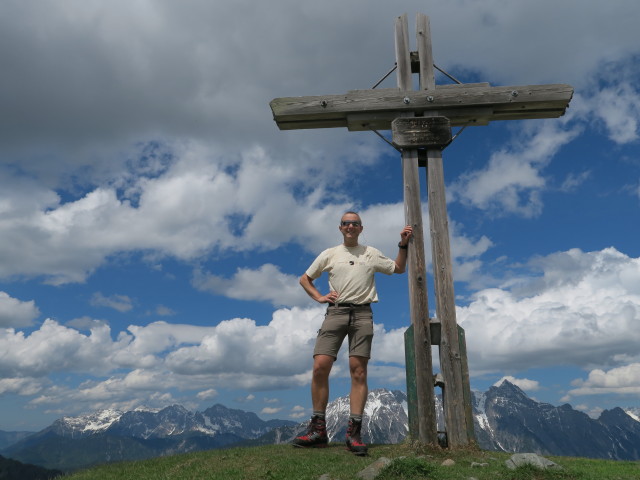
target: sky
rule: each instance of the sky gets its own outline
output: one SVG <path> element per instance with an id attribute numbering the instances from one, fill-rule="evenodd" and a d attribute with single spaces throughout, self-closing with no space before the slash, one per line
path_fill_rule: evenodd
<path id="1" fill-rule="evenodd" d="M 640 3 L 634 0 L 603 2 L 576 0 L 326 1 L 166 0 L 68 0 L 56 2 L 1 0 L 0 9 L 0 430 L 40 430 L 58 418 L 106 409 L 159 408 L 176 403 L 199 411 L 217 403 L 257 413 L 261 417 L 305 421 L 310 412 L 311 349 L 326 308 L 307 297 L 297 280 L 321 251 L 342 241 L 337 225 L 344 210 L 359 210 L 365 227 L 360 240 L 394 258 L 404 221 L 400 154 L 373 133 L 339 129 L 279 131 L 268 104 L 273 98 L 343 93 L 372 87 L 395 65 L 394 21 L 407 12 L 413 49 L 416 12 L 430 16 L 434 63 L 464 83 L 487 82 L 496 87 L 566 82 L 576 89 L 568 111 L 560 119 L 495 122 L 465 129 L 443 153 L 458 323 L 465 329 L 472 389 L 482 391 L 507 378 L 540 403 L 568 404 L 595 417 L 604 409 L 640 406 L 640 159 L 640 33 Z M 369 388 L 405 389 L 403 334 L 410 321 L 406 274 L 377 277 L 380 303 L 374 306 L 375 336 L 369 372 Z M 330 399 L 346 395 L 350 387 L 344 347 L 332 371 Z M 421 169 L 424 224 L 429 225 L 424 173 Z M 377 88 L 396 88 L 395 73 Z M 326 274 L 315 283 L 326 293 Z M 430 316 L 438 316 L 430 293 Z M 437 84 L 452 83 L 439 74 Z M 425 252 L 431 252 L 427 228 Z"/>

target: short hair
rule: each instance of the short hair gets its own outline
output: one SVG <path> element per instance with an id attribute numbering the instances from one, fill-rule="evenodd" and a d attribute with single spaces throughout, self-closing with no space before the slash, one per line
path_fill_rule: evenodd
<path id="1" fill-rule="evenodd" d="M 345 215 L 350 214 L 352 214 L 358 216 L 358 217 L 362 223 L 362 218 L 360 216 L 358 212 L 352 211 L 351 210 L 349 211 L 344 212 L 342 216 L 341 217 L 342 219 Z"/>

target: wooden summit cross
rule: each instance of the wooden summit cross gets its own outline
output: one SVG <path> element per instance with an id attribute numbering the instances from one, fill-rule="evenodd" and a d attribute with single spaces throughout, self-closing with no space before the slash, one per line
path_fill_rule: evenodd
<path id="1" fill-rule="evenodd" d="M 270 104 L 276 124 L 281 130 L 346 127 L 351 131 L 392 130 L 394 146 L 402 152 L 402 164 L 406 223 L 413 226 L 414 236 L 408 252 L 409 286 L 411 325 L 405 335 L 405 352 L 407 360 L 407 392 L 409 400 L 409 434 L 423 443 L 435 445 L 438 441 L 435 409 L 434 386 L 441 386 L 447 445 L 451 447 L 463 446 L 475 442 L 464 331 L 456 322 L 455 305 L 442 158 L 442 150 L 451 140 L 451 126 L 486 125 L 491 121 L 504 120 L 555 118 L 563 115 L 573 94 L 572 86 L 564 84 L 492 87 L 487 83 L 436 86 L 428 16 L 421 14 L 417 16 L 417 52 L 410 52 L 406 13 L 396 19 L 395 30 L 397 81 L 398 88 L 348 91 L 348 94 L 281 98 L 274 99 Z M 429 314 L 419 179 L 418 169 L 426 164 L 433 272 L 437 319 L 430 319 Z M 441 375 L 433 376 L 431 345 L 439 345 Z M 419 90 L 413 90 L 412 73 L 419 73 Z"/>

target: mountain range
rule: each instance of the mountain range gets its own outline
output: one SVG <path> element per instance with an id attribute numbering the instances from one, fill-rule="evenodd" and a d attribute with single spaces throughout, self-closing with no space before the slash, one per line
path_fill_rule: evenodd
<path id="1" fill-rule="evenodd" d="M 43 430 L 25 437 L 23 432 L 13 437 L 15 441 L 0 451 L 2 455 L 19 461 L 65 471 L 77 469 L 104 462 L 141 459 L 199 450 L 266 444 L 287 443 L 306 429 L 306 424 L 282 420 L 263 421 L 253 413 L 215 405 L 202 412 L 191 412 L 178 404 L 158 410 L 142 408 L 130 411 L 105 410 L 82 416 L 61 418 Z M 481 449 L 511 452 L 531 452 L 543 455 L 562 455 L 625 460 L 640 460 L 640 425 L 638 408 L 625 410 L 618 408 L 603 411 L 597 420 L 567 405 L 555 406 L 535 401 L 510 382 L 504 381 L 501 385 L 492 387 L 486 392 L 473 392 L 473 407 L 476 438 Z M 408 426 L 406 394 L 402 392 L 379 389 L 369 392 L 363 423 L 363 439 L 368 443 L 399 443 L 406 437 Z M 349 400 L 346 395 L 331 402 L 327 410 L 327 429 L 331 441 L 343 441 L 349 414 Z M 439 430 L 444 429 L 440 399 L 436 396 L 436 404 Z M 0 439 L 12 438 L 10 432 L 0 432 Z"/>
<path id="2" fill-rule="evenodd" d="M 191 412 L 178 404 L 161 409 L 140 408 L 132 411 L 104 410 L 87 415 L 61 418 L 45 429 L 20 440 L 0 452 L 7 457 L 23 462 L 66 471 L 79 469 L 100 463 L 129 460 L 134 460 L 194 451 L 221 448 L 259 437 L 278 427 L 295 425 L 294 421 L 278 420 L 263 421 L 255 413 L 227 408 L 221 405 L 215 405 L 202 412 Z"/>

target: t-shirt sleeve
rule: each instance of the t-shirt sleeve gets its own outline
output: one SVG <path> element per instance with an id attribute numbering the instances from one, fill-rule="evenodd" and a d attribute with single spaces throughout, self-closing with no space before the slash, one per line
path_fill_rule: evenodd
<path id="1" fill-rule="evenodd" d="M 315 280 L 320 277 L 327 265 L 328 261 L 328 250 L 325 250 L 317 257 L 306 271 L 306 275 Z"/>
<path id="2" fill-rule="evenodd" d="M 394 273 L 396 265 L 394 260 L 391 259 L 382 254 L 378 249 L 374 249 L 374 257 L 376 261 L 376 271 L 384 274 L 391 275 Z"/>

